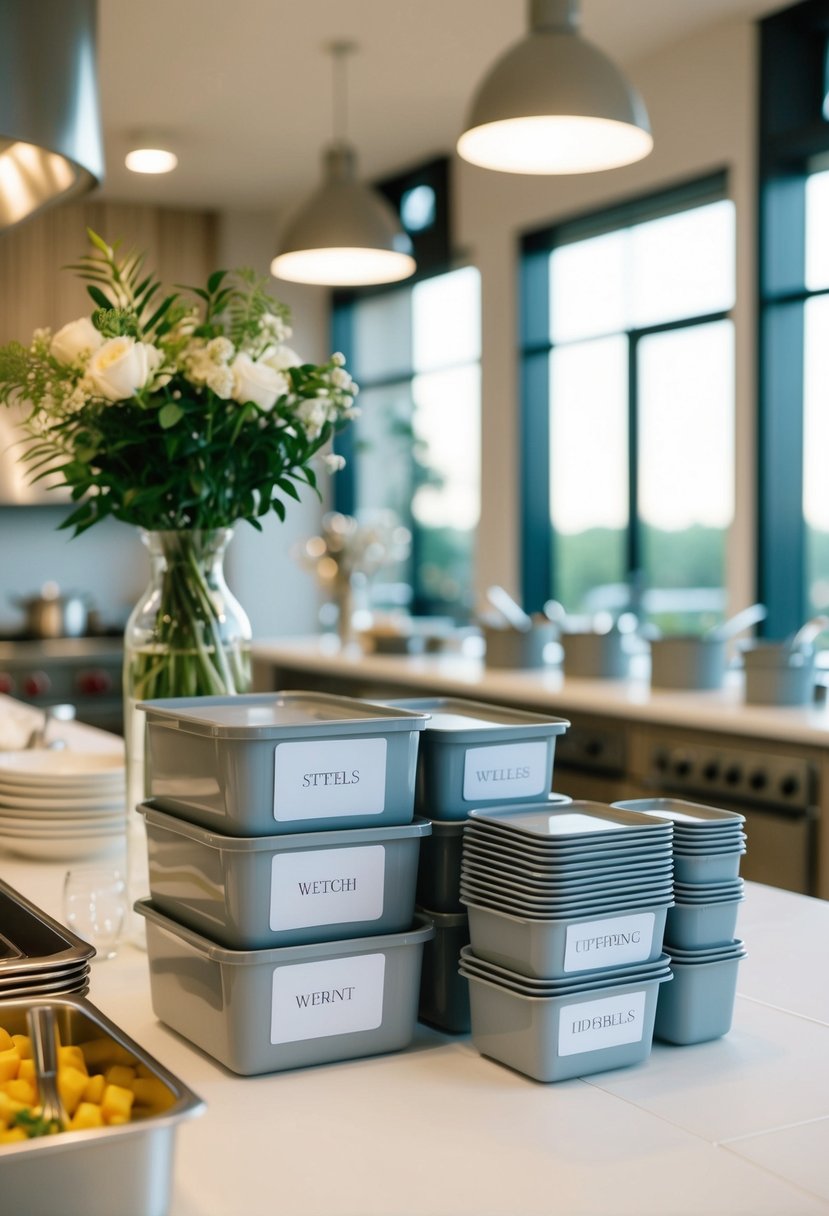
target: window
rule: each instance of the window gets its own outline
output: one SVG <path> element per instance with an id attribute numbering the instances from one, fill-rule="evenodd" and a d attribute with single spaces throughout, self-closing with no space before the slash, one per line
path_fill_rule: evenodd
<path id="1" fill-rule="evenodd" d="M 524 238 L 522 266 L 522 347 L 524 427 L 524 599 L 535 608 L 552 595 L 574 614 L 619 607 L 638 595 L 652 619 L 667 628 L 700 628 L 719 619 L 724 603 L 725 541 L 734 510 L 734 330 L 729 314 L 735 294 L 735 217 L 723 175 Z"/>
<path id="2" fill-rule="evenodd" d="M 829 438 L 829 362 L 826 336 L 829 332 L 829 123 L 827 119 L 827 56 L 828 0 L 808 0 L 761 21 L 760 214 L 759 406 L 760 410 L 759 559 L 760 596 L 768 608 L 766 633 L 785 638 L 808 617 L 829 607 L 829 492 L 823 466 Z"/>
<path id="3" fill-rule="evenodd" d="M 362 519 L 389 510 L 412 532 L 411 558 L 406 569 L 385 572 L 375 580 L 375 607 L 407 606 L 417 614 L 445 614 L 464 619 L 471 609 L 475 537 L 480 505 L 480 275 L 474 267 L 465 267 L 339 304 L 334 335 L 360 388 L 358 403 L 362 414 L 349 432 L 349 476 L 337 476 L 337 508 Z"/>

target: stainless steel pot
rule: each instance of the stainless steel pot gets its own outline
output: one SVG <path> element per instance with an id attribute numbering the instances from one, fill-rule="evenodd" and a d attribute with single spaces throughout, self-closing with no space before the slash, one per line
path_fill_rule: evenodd
<path id="1" fill-rule="evenodd" d="M 87 595 L 74 592 L 62 593 L 56 583 L 45 583 L 38 594 L 26 597 L 13 597 L 13 602 L 26 613 L 24 628 L 27 634 L 37 638 L 79 637 L 86 635 L 88 624 L 89 602 Z"/>

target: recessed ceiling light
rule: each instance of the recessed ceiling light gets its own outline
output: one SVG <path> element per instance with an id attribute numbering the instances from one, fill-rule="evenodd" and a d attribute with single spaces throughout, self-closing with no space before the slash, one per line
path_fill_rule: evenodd
<path id="1" fill-rule="evenodd" d="M 131 172 L 146 174 L 162 174 L 170 172 L 176 168 L 178 163 L 178 157 L 170 150 L 154 142 L 135 147 L 126 154 L 125 161 L 126 166 Z"/>

